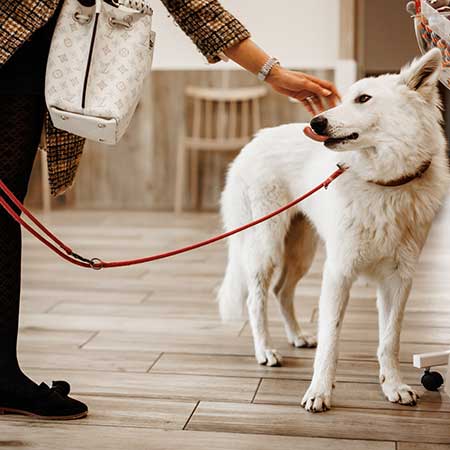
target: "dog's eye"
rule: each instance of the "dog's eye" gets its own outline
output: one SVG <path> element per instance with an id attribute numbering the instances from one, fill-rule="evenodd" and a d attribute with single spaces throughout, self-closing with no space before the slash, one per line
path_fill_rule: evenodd
<path id="1" fill-rule="evenodd" d="M 362 95 L 361 95 L 355 99 L 355 102 L 360 104 L 368 102 L 372 97 L 370 95 L 364 94 Z"/>

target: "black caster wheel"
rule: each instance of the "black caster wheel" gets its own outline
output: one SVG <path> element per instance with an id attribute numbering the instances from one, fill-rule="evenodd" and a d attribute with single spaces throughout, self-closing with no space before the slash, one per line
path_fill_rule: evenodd
<path id="1" fill-rule="evenodd" d="M 428 390 L 431 391 L 436 391 L 443 385 L 444 381 L 443 377 L 442 376 L 439 372 L 434 371 L 432 372 L 428 369 L 427 369 L 422 377 L 421 381 L 422 385 Z"/>

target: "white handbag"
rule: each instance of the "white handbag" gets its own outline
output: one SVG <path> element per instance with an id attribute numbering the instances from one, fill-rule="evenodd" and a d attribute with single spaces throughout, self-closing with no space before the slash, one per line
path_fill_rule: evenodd
<path id="1" fill-rule="evenodd" d="M 46 103 L 53 123 L 55 127 L 89 139 L 108 144 L 116 144 L 126 131 L 139 100 L 145 78 L 150 72 L 152 63 L 155 35 L 151 28 L 152 20 L 152 10 L 145 0 L 96 0 L 93 6 L 85 7 L 77 0 L 65 0 L 57 22 L 48 59 L 45 86 Z"/>

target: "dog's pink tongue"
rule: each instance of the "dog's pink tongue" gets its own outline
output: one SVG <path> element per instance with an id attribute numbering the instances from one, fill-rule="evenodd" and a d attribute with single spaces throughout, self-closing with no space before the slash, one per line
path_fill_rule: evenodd
<path id="1" fill-rule="evenodd" d="M 324 142 L 328 140 L 328 137 L 326 136 L 322 136 L 318 134 L 309 126 L 308 126 L 304 128 L 304 134 L 309 138 L 315 141 L 320 142 Z"/>

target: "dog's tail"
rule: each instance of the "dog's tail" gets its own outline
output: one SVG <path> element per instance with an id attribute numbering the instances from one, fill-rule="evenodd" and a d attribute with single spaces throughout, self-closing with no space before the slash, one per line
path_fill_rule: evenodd
<path id="1" fill-rule="evenodd" d="M 243 235 L 235 235 L 228 238 L 228 261 L 225 275 L 217 296 L 220 314 L 223 321 L 237 320 L 242 319 L 245 313 L 246 300 L 248 293 L 245 270 L 242 259 L 242 247 L 244 243 L 244 239 Z M 227 175 L 227 182 L 221 198 L 221 209 L 224 226 L 227 231 L 251 220 L 251 214 L 248 199 L 244 188 L 239 178 L 233 176 L 233 165 Z"/>
<path id="2" fill-rule="evenodd" d="M 245 314 L 245 307 L 247 295 L 248 294 L 244 271 L 240 260 L 240 256 L 237 250 L 235 243 L 231 242 L 229 248 L 228 262 L 226 272 L 218 293 L 218 298 L 220 315 L 223 321 L 241 320 Z"/>

